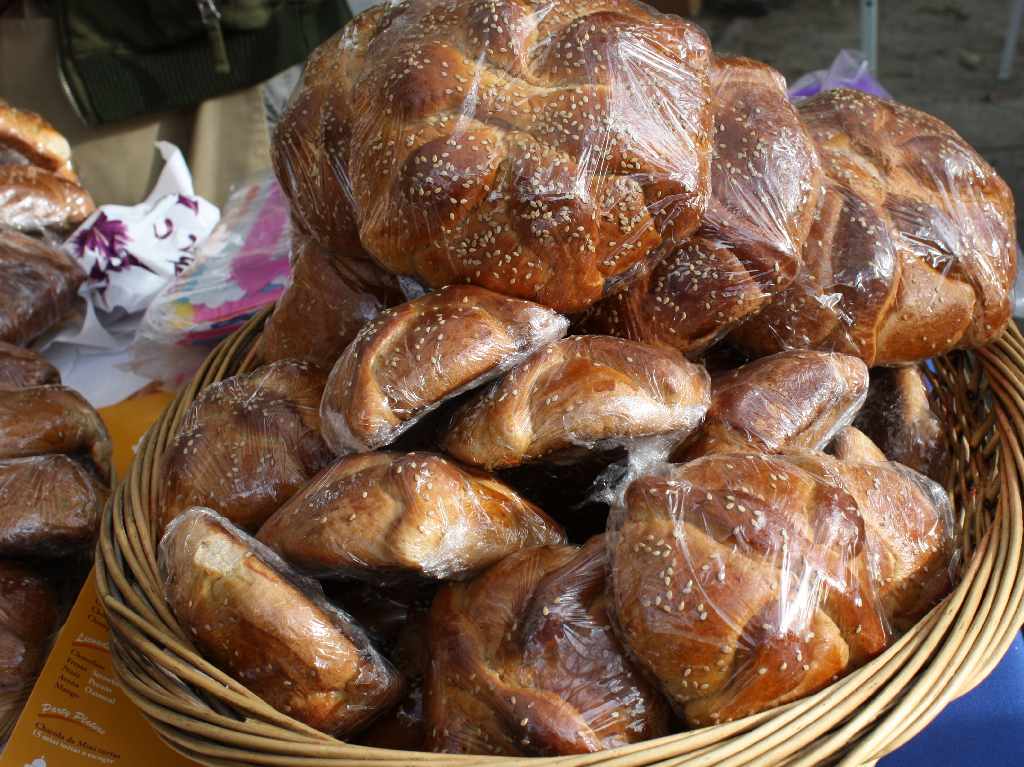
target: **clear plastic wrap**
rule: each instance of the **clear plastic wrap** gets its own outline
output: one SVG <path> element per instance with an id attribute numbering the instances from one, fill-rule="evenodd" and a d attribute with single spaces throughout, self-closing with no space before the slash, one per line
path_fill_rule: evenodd
<path id="1" fill-rule="evenodd" d="M 870 366 L 915 362 L 956 348 L 981 346 L 996 337 L 1009 321 L 1017 255 L 1013 198 L 1004 181 L 964 140 L 940 120 L 910 108 L 855 91 L 839 89 L 823 93 L 798 105 L 800 116 L 819 148 L 826 177 L 823 201 L 804 250 L 805 269 L 789 289 L 775 297 L 763 312 L 734 331 L 731 338 L 752 354 L 767 354 L 787 348 L 820 348 L 858 355 Z"/>
<path id="2" fill-rule="evenodd" d="M 430 617 L 430 659 L 425 702 L 428 743 L 432 750 L 461 753 L 545 756 L 600 751 L 668 734 L 669 709 L 665 701 L 632 665 L 611 628 L 610 601 L 605 588 L 607 560 L 606 543 L 598 536 L 579 549 L 565 546 L 538 547 L 512 555 L 467 584 L 447 584 L 435 598 Z"/>
<path id="3" fill-rule="evenodd" d="M 547 346 L 459 409 L 442 443 L 446 452 L 466 463 L 490 469 L 511 467 L 539 459 L 552 460 L 565 453 L 635 444 L 640 439 L 664 438 L 667 449 L 685 438 L 700 424 L 710 404 L 710 382 L 707 372 L 673 350 L 653 348 L 636 342 L 604 336 L 572 336 Z"/>
<path id="4" fill-rule="evenodd" d="M 717 58 L 712 69 L 713 107 L 715 124 L 710 205 L 697 233 L 685 243 L 670 243 L 660 248 L 667 256 L 630 286 L 591 307 L 578 325 L 585 332 L 604 333 L 677 349 L 690 355 L 701 352 L 750 315 L 756 313 L 771 296 L 788 287 L 800 270 L 804 245 L 818 203 L 822 174 L 816 148 L 787 97 L 784 78 L 770 66 L 744 58 Z"/>
<path id="5" fill-rule="evenodd" d="M 0 341 L 21 345 L 26 345 L 67 318 L 76 305 L 78 288 L 86 277 L 85 273 L 66 255 L 40 241 L 14 231 L 0 228 Z"/>
<path id="6" fill-rule="evenodd" d="M 49 385 L 3 392 L 0 396 L 0 460 L 56 453 L 80 457 L 89 462 L 103 483 L 109 481 L 112 449 L 108 432 L 98 413 L 78 392 L 59 385 Z"/>
<path id="7" fill-rule="evenodd" d="M 60 373 L 48 361 L 34 351 L 0 341 L 0 389 L 14 389 L 60 383 Z"/>
<path id="8" fill-rule="evenodd" d="M 632 482 L 612 514 L 609 527 L 612 596 L 619 633 L 631 654 L 659 683 L 691 725 L 700 726 L 740 718 L 812 693 L 884 650 L 891 635 L 877 594 L 857 500 L 837 485 L 778 456 L 716 454 L 681 465 L 662 465 Z"/>
<path id="9" fill-rule="evenodd" d="M 71 164 L 71 151 L 67 140 L 47 121 L 38 114 L 25 110 L 19 110 L 0 98 L 0 165 L 32 165 L 57 174 L 73 183 L 78 181 Z"/>
<path id="10" fill-rule="evenodd" d="M 0 557 L 51 558 L 91 551 L 94 545 L 103 508 L 108 496 L 108 490 L 93 473 L 73 459 L 63 455 L 45 455 L 32 457 L 0 460 Z"/>
<path id="11" fill-rule="evenodd" d="M 210 509 L 194 508 L 177 517 L 167 528 L 159 547 L 159 563 L 168 603 L 201 653 L 278 710 L 336 737 L 352 734 L 399 700 L 403 688 L 400 676 L 372 646 L 362 630 L 345 613 L 327 602 L 319 585 L 292 572 L 278 556 Z"/>
<path id="12" fill-rule="evenodd" d="M 69 234 L 96 209 L 90 195 L 78 184 L 54 173 L 29 165 L 0 165 L 0 227 L 6 227 L 27 233 L 49 235 L 56 238 Z"/>
<path id="13" fill-rule="evenodd" d="M 495 378 L 524 360 L 544 345 L 565 336 L 569 322 L 556 312 L 534 303 L 503 296 L 475 286 L 454 285 L 387 310 L 376 319 L 366 324 L 336 363 L 327 382 L 321 409 L 324 437 L 337 454 L 368 451 L 386 446 L 443 402 Z"/>
<path id="14" fill-rule="evenodd" d="M 330 578 L 353 578 L 378 582 L 423 577 L 434 579 L 463 579 L 518 550 L 538 545 L 564 543 L 566 535 L 555 521 L 504 485 L 483 473 L 464 469 L 436 454 L 376 452 L 345 457 L 319 475 L 271 517 L 260 530 L 258 538 L 304 574 Z"/>
<path id="15" fill-rule="evenodd" d="M 758 360 L 713 378 L 711 406 L 702 428 L 673 456 L 679 462 L 714 453 L 737 452 L 777 453 L 787 449 L 823 449 L 840 430 L 851 423 L 863 404 L 868 393 L 869 371 L 860 359 L 845 354 L 800 350 L 784 352 Z"/>
<path id="16" fill-rule="evenodd" d="M 59 626 L 60 615 L 57 595 L 45 578 L 21 564 L 0 560 L 0 705 L 12 699 L 18 706 L 31 689 L 48 653 L 50 643 Z"/>
<path id="17" fill-rule="evenodd" d="M 710 44 L 698 27 L 630 0 L 489 0 L 424 0 L 413 3 L 391 3 L 368 10 L 318 49 L 275 135 L 275 167 L 303 227 L 329 246 L 335 237 L 350 238 L 353 222 L 366 249 L 389 270 L 416 277 L 432 288 L 465 281 L 567 312 L 581 311 L 629 276 L 667 239 L 680 241 L 696 229 L 708 204 L 711 154 Z"/>
<path id="18" fill-rule="evenodd" d="M 878 368 L 871 371 L 871 382 L 865 404 L 853 424 L 871 438 L 890 460 L 903 464 L 944 485 L 950 465 L 950 454 L 942 422 L 932 410 L 927 389 L 920 369 L 916 367 Z"/>
<path id="19" fill-rule="evenodd" d="M 326 374 L 308 364 L 295 361 L 280 361 L 243 375 L 234 376 L 205 388 L 193 403 L 163 456 L 159 516 L 163 526 L 191 506 L 209 506 L 251 533 L 259 529 L 260 525 L 334 457 L 320 435 L 319 406 Z"/>
<path id="20" fill-rule="evenodd" d="M 404 302 L 404 297 L 397 277 L 382 269 L 356 244 L 344 251 L 332 253 L 305 234 L 293 230 L 291 281 L 264 327 L 259 343 L 260 358 L 265 362 L 288 358 L 306 361 L 329 370 L 367 322 L 377 317 L 383 309 Z"/>

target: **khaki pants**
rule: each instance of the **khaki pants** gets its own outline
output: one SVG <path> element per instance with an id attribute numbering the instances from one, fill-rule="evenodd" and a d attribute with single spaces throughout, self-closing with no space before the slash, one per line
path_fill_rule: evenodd
<path id="1" fill-rule="evenodd" d="M 190 111 L 164 114 L 100 128 L 89 128 L 78 118 L 59 81 L 56 40 L 53 22 L 24 10 L 0 17 L 0 97 L 15 106 L 39 112 L 69 139 L 73 152 L 73 161 L 85 186 L 98 203 L 135 204 L 147 195 L 162 164 L 153 145 L 156 140 L 171 141 L 184 151 L 193 174 L 197 193 L 219 205 L 223 203 L 231 187 L 251 174 L 269 168 L 269 137 L 261 87 L 257 86 L 209 101 Z"/>

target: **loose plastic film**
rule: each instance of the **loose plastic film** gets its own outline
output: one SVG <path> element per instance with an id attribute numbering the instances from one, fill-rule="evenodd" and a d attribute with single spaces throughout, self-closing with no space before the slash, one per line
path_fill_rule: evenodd
<path id="1" fill-rule="evenodd" d="M 346 457 L 320 474 L 263 525 L 258 538 L 280 553 L 292 566 L 312 576 L 335 578 L 355 578 L 378 583 L 396 580 L 465 578 L 523 548 L 565 542 L 564 533 L 556 522 L 503 484 L 485 474 L 467 470 L 436 454 L 382 452 Z"/>
<path id="2" fill-rule="evenodd" d="M 347 614 L 327 602 L 319 585 L 294 573 L 277 555 L 212 510 L 194 508 L 172 520 L 159 545 L 159 563 L 169 603 L 179 619 L 191 628 L 191 638 L 202 653 L 274 707 L 319 730 L 341 736 L 355 730 L 398 701 L 402 690 L 402 680 Z"/>
<path id="3" fill-rule="evenodd" d="M 753 354 L 765 354 L 787 348 L 821 348 L 858 355 L 870 366 L 914 362 L 957 348 L 983 346 L 1003 331 L 1011 315 L 1010 292 L 1015 280 L 1017 255 L 1013 196 L 998 175 L 963 139 L 937 118 L 857 91 L 831 90 L 799 104 L 800 117 L 819 149 L 826 178 L 823 198 L 804 251 L 804 271 L 791 287 L 776 297 L 761 313 L 731 334 L 734 341 Z"/>
<path id="4" fill-rule="evenodd" d="M 319 406 L 326 374 L 303 362 L 281 361 L 221 382 L 204 390 L 190 408 L 164 456 L 160 511 L 163 525 L 192 506 L 210 506 L 244 529 L 254 533 L 267 518 L 334 458 L 320 434 Z"/>
<path id="5" fill-rule="evenodd" d="M 43 242 L 18 232 L 0 227 L 0 341 L 21 345 L 26 345 L 65 319 L 75 308 L 78 288 L 85 279 L 85 273 L 67 256 Z"/>
<path id="6" fill-rule="evenodd" d="M 442 403 L 511 369 L 545 344 L 564 336 L 569 322 L 551 309 L 472 286 L 450 286 L 384 312 L 380 317 L 366 324 L 338 361 L 328 379 L 321 412 L 325 437 L 337 454 L 371 450 L 387 445 Z"/>

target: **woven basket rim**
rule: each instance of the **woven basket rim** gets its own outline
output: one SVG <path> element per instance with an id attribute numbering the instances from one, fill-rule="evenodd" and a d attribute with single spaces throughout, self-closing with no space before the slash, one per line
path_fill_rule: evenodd
<path id="1" fill-rule="evenodd" d="M 952 594 L 880 656 L 812 696 L 749 718 L 592 754 L 557 757 L 487 757 L 384 750 L 343 743 L 279 713 L 196 653 L 168 608 L 156 579 L 156 557 L 148 510 L 155 499 L 160 456 L 185 411 L 204 386 L 256 366 L 255 344 L 270 308 L 224 340 L 146 434 L 128 476 L 115 490 L 104 514 L 96 562 L 98 589 L 111 628 L 114 665 L 124 688 L 165 742 L 191 760 L 220 767 L 256 764 L 313 767 L 396 767 L 413 764 L 606 766 L 611 767 L 783 764 L 871 764 L 915 736 L 950 702 L 981 682 L 1006 652 L 1024 620 L 1024 525 L 1020 492 L 1024 471 L 1024 338 L 1015 324 L 987 348 L 936 360 L 941 395 L 947 402 L 947 425 L 958 438 L 953 446 L 957 470 L 949 483 L 964 523 L 962 578 Z M 991 393 L 989 408 L 981 408 L 975 395 L 981 386 Z"/>

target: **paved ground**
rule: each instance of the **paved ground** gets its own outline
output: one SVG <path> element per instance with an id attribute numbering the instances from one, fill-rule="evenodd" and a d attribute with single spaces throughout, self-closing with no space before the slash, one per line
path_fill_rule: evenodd
<path id="1" fill-rule="evenodd" d="M 1017 54 L 1014 78 L 1008 82 L 998 82 L 995 77 L 1009 16 L 1010 0 L 880 0 L 880 79 L 895 98 L 940 117 L 954 127 L 994 165 L 1013 188 L 1018 202 L 1018 230 L 1024 242 L 1024 39 Z M 854 0 L 792 0 L 785 6 L 760 19 L 725 19 L 706 12 L 699 20 L 711 34 L 716 50 L 755 57 L 779 68 L 791 81 L 807 71 L 826 67 L 840 48 L 859 46 L 859 3 Z"/>

